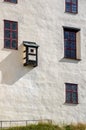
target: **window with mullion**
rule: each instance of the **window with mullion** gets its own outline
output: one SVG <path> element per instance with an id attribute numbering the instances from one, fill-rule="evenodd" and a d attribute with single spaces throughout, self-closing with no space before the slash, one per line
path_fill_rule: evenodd
<path id="1" fill-rule="evenodd" d="M 77 10 L 78 6 L 77 8 L 78 4 L 78 0 L 65 0 L 65 4 L 66 12 L 75 13 L 77 13 Z"/>
<path id="2" fill-rule="evenodd" d="M 66 103 L 70 103 L 77 104 L 78 102 L 78 95 L 77 88 L 77 84 L 73 84 L 68 83 L 64 84 L 66 85 Z"/>
<path id="3" fill-rule="evenodd" d="M 17 0 L 3 0 L 6 2 L 17 3 Z"/>
<path id="4" fill-rule="evenodd" d="M 66 58 L 71 58 L 76 59 L 76 33 L 71 31 L 64 31 L 64 54 Z"/>
<path id="5" fill-rule="evenodd" d="M 17 22 L 11 21 L 6 21 L 5 19 L 4 24 L 4 47 L 6 48 L 13 49 L 17 49 L 18 47 L 17 48 L 17 43 L 18 39 L 17 41 L 18 37 L 18 29 L 17 25 L 18 27 Z"/>

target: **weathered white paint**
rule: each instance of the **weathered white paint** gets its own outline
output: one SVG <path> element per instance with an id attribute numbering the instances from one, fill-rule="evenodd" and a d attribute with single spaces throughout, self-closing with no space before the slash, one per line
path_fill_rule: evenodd
<path id="1" fill-rule="evenodd" d="M 4 0 L 0 0 L 0 120 L 14 120 L 23 119 L 27 120 L 27 119 L 31 120 L 36 119 L 52 119 L 55 123 L 60 123 L 67 122 L 65 123 L 78 122 L 86 122 L 86 0 L 79 0 L 79 5 L 78 14 L 74 15 L 73 14 L 65 13 L 65 0 L 18 0 L 18 4 L 15 4 L 4 2 Z M 81 61 L 70 60 L 64 59 L 64 49 L 63 30 L 62 26 L 67 26 L 79 28 L 81 29 Z M 7 20 L 18 21 L 18 50 L 5 49 L 4 46 L 4 30 L 3 32 L 4 27 L 3 20 Z M 38 66 L 34 68 L 32 67 L 23 67 L 23 49 L 22 42 L 24 41 L 29 41 L 36 42 L 40 46 L 39 51 L 38 57 L 39 59 Z M 71 105 L 65 104 L 65 82 L 78 83 L 78 91 L 79 105 Z"/>

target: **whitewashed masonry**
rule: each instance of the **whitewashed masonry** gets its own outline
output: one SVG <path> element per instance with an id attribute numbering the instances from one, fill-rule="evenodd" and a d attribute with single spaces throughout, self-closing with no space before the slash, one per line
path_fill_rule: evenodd
<path id="1" fill-rule="evenodd" d="M 78 14 L 71 14 L 65 12 L 65 0 L 24 0 L 18 0 L 17 4 L 10 3 L 8 2 L 4 2 L 4 0 L 0 0 L 0 120 L 19 120 L 50 119 L 55 122 L 58 123 L 84 122 L 86 122 L 86 5 L 86 0 L 78 0 Z M 81 60 L 73 60 L 64 58 L 64 37 L 63 26 L 73 27 L 80 28 L 80 38 Z M 10 20 L 18 22 L 18 50 L 8 49 L 4 48 L 4 20 Z M 28 66 L 23 66 L 23 41 L 27 41 L 36 42 L 40 46 L 38 52 L 38 67 Z M 74 83 L 78 84 L 78 104 L 74 105 L 75 104 L 65 104 L 65 83 Z"/>

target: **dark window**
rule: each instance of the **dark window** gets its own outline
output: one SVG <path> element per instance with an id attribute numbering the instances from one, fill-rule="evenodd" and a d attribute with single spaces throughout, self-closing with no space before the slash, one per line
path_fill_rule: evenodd
<path id="1" fill-rule="evenodd" d="M 77 84 L 66 83 L 65 86 L 66 84 L 66 103 L 70 103 L 77 104 L 78 102 L 78 97 Z"/>
<path id="2" fill-rule="evenodd" d="M 13 3 L 17 3 L 17 0 L 4 0 L 4 1 Z"/>
<path id="3" fill-rule="evenodd" d="M 78 13 L 77 12 L 78 8 L 77 10 L 78 6 L 77 8 L 78 4 L 78 0 L 65 0 L 66 2 L 65 1 L 66 12 L 74 13 Z"/>
<path id="4" fill-rule="evenodd" d="M 81 49 L 80 40 L 81 42 L 80 37 L 80 29 L 78 28 L 76 28 L 64 26 L 63 28 L 64 30 L 64 57 L 67 58 L 76 60 L 80 60 L 81 58 Z"/>
<path id="5" fill-rule="evenodd" d="M 18 23 L 17 22 L 5 20 L 4 23 L 4 46 L 5 48 L 16 49 L 18 48 L 18 43 L 17 45 L 18 41 Z"/>
<path id="6" fill-rule="evenodd" d="M 64 55 L 67 59 L 68 58 L 76 59 L 76 31 L 74 30 L 70 30 L 64 29 Z"/>

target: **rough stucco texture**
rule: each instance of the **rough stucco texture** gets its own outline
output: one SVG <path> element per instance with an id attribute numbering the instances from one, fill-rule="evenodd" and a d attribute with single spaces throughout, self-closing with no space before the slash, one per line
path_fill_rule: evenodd
<path id="1" fill-rule="evenodd" d="M 18 4 L 14 4 L 3 1 L 5 0 L 0 0 L 0 120 L 18 120 L 22 119 L 27 120 L 27 119 L 31 120 L 36 119 L 50 119 L 54 121 L 59 123 L 64 122 L 68 123 L 75 122 L 86 122 L 86 30 L 86 10 L 85 6 L 86 4 L 86 0 L 80 0 L 78 4 L 78 14 L 74 15 L 65 13 L 65 0 L 18 0 Z M 81 61 L 70 60 L 68 59 L 64 59 L 64 43 L 63 28 L 62 26 L 76 27 L 81 29 L 80 33 L 81 43 Z M 4 48 L 4 24 L 3 20 L 7 20 L 18 21 L 18 50 L 13 50 Z M 38 60 L 39 58 L 38 66 L 34 68 L 31 66 L 23 67 L 23 48 L 22 41 L 29 41 L 36 42 L 39 46 Z M 65 83 L 74 83 L 78 84 L 78 98 L 79 104 L 75 105 L 69 104 L 71 105 L 65 104 Z"/>

